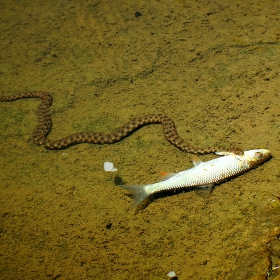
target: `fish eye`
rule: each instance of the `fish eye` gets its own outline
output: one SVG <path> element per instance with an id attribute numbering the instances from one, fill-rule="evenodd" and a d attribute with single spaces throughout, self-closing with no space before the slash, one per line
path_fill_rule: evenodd
<path id="1" fill-rule="evenodd" d="M 264 155 L 260 152 L 256 152 L 255 155 L 256 158 L 261 159 L 263 156 Z"/>

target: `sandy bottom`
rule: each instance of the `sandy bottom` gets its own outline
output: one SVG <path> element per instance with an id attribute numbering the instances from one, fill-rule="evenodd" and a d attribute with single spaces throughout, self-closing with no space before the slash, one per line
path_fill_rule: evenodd
<path id="1" fill-rule="evenodd" d="M 3 0 L 0 5 L 1 16 L 0 67 L 1 95 L 9 95 L 22 91 L 41 90 L 51 92 L 54 98 L 52 109 L 53 129 L 48 138 L 55 139 L 80 131 L 110 132 L 132 118 L 152 113 L 166 114 L 175 121 L 180 136 L 196 146 L 204 147 L 219 146 L 231 147 L 237 146 L 243 149 L 268 148 L 272 154 L 272 159 L 261 166 L 241 176 L 217 186 L 210 197 L 202 197 L 194 191 L 176 193 L 151 199 L 149 204 L 136 214 L 130 210 L 131 198 L 117 184 L 120 180 L 127 185 L 140 185 L 155 182 L 161 171 L 178 172 L 192 167 L 188 154 L 179 150 L 166 141 L 160 125 L 150 125 L 142 128 L 124 140 L 112 145 L 80 144 L 61 151 L 49 151 L 35 145 L 32 140 L 32 133 L 37 122 L 36 111 L 39 101 L 32 99 L 0 104 L 0 204 L 0 279 L 168 279 L 167 273 L 173 269 L 179 279 L 280 279 L 280 88 L 279 1 L 231 1 L 227 0 L 207 1 L 77 1 L 27 1 Z M 104 161 L 112 161 L 119 170 L 115 173 L 108 173 L 103 170 Z M 200 156 L 205 161 L 212 159 L 214 155 Z"/>

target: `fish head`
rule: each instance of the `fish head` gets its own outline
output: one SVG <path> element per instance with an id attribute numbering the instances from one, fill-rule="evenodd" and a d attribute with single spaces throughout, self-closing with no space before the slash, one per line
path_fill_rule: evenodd
<path id="1" fill-rule="evenodd" d="M 245 161 L 253 168 L 263 163 L 268 160 L 271 156 L 271 152 L 269 150 L 265 149 L 256 149 L 254 150 L 244 151 L 244 153 L 242 156 L 244 161 Z"/>

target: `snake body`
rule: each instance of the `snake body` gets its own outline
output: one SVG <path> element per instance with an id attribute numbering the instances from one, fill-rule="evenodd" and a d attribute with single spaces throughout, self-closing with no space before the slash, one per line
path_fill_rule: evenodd
<path id="1" fill-rule="evenodd" d="M 112 144 L 123 139 L 136 130 L 145 125 L 158 123 L 162 125 L 164 134 L 167 140 L 175 146 L 183 151 L 195 154 L 209 154 L 221 150 L 221 148 L 211 147 L 206 149 L 196 148 L 187 142 L 178 135 L 176 127 L 172 119 L 165 115 L 159 114 L 151 114 L 136 118 L 131 120 L 110 134 L 94 132 L 82 132 L 73 134 L 57 140 L 51 140 L 47 138 L 52 128 L 52 121 L 50 111 L 53 99 L 51 93 L 40 91 L 32 91 L 30 92 L 24 92 L 9 96 L 4 96 L 0 97 L 0 102 L 8 102 L 28 98 L 38 98 L 42 101 L 39 106 L 37 114 L 38 116 L 38 124 L 33 133 L 33 139 L 34 143 L 47 149 L 52 150 L 58 150 L 66 148 L 72 145 L 83 143 L 104 144 Z"/>

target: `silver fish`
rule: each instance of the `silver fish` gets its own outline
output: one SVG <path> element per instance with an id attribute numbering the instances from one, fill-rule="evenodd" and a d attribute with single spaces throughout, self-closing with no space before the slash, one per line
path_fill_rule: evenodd
<path id="1" fill-rule="evenodd" d="M 194 167 L 190 169 L 176 173 L 169 174 L 163 181 L 156 183 L 140 186 L 130 186 L 122 185 L 121 187 L 131 193 L 134 199 L 132 208 L 136 207 L 147 198 L 154 194 L 159 192 L 184 188 L 188 189 L 198 187 L 212 187 L 216 184 L 243 173 L 256 167 L 266 161 L 271 157 L 271 151 L 264 149 L 258 149 L 254 150 L 245 151 L 242 155 L 231 152 L 216 152 L 216 154 L 224 156 L 203 163 L 197 156 L 194 156 L 193 161 Z"/>

